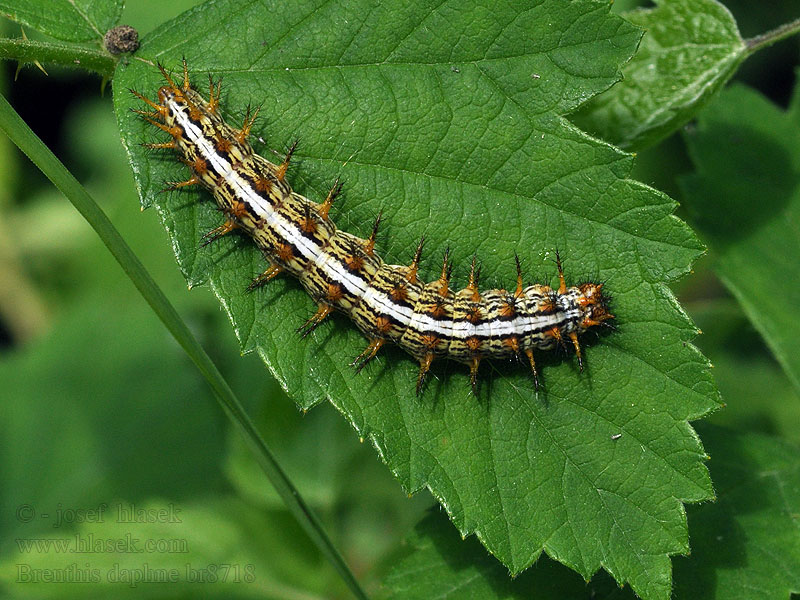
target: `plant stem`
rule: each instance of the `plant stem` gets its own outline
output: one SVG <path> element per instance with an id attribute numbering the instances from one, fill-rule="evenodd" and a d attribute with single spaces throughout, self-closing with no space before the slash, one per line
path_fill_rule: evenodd
<path id="1" fill-rule="evenodd" d="M 746 50 L 746 54 L 749 55 L 761 49 L 769 46 L 792 35 L 800 32 L 800 18 L 784 24 L 772 30 L 760 35 L 745 40 Z"/>
<path id="2" fill-rule="evenodd" d="M 87 69 L 96 72 L 106 79 L 111 77 L 118 61 L 105 51 L 80 46 L 13 38 L 0 38 L 0 60 L 15 60 L 21 63 L 36 61 L 70 67 Z"/>
<path id="3" fill-rule="evenodd" d="M 25 123 L 4 97 L 0 94 L 0 127 L 10 138 L 70 201 L 92 227 L 159 318 L 205 377 L 226 413 L 245 438 L 272 484 L 290 511 L 322 553 L 330 562 L 357 598 L 366 600 L 367 596 L 332 543 L 317 517 L 306 503 L 276 460 L 238 399 L 204 350 L 142 264 L 101 209 L 76 179 Z"/>

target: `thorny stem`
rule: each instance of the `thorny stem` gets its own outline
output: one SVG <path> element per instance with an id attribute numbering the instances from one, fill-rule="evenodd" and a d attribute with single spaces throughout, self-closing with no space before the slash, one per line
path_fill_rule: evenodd
<path id="1" fill-rule="evenodd" d="M 36 61 L 70 67 L 87 69 L 96 72 L 106 79 L 111 77 L 118 61 L 108 53 L 102 50 L 83 47 L 72 44 L 63 44 L 15 38 L 0 38 L 0 60 L 15 60 L 21 63 L 32 63 Z"/>

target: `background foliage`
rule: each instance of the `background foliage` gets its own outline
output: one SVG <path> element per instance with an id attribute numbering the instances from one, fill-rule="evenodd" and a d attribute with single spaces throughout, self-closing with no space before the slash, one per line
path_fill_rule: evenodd
<path id="1" fill-rule="evenodd" d="M 136 502 L 144 506 L 181 505 L 187 517 L 185 526 L 133 529 L 141 537 L 190 538 L 191 553 L 175 564 L 254 564 L 255 584 L 205 586 L 202 590 L 223 596 L 332 597 L 346 594 L 341 583 L 303 538 L 286 511 L 262 483 L 248 452 L 229 433 L 194 372 L 81 221 L 26 162 L 6 146 L 4 181 L 3 283 L 15 292 L 3 305 L 7 344 L 0 370 L 5 389 L 14 391 L 10 402 L 2 402 L 0 581 L 13 582 L 19 562 L 43 567 L 63 564 L 61 556 L 46 552 L 21 553 L 15 539 L 51 535 L 13 518 L 19 505 L 85 507 L 102 502 Z M 602 571 L 586 587 L 580 576 L 545 557 L 518 579 L 508 580 L 506 570 L 472 539 L 462 543 L 442 514 L 429 514 L 419 523 L 401 561 L 396 561 L 401 539 L 432 501 L 425 491 L 409 500 L 366 444 L 362 445 L 336 413 L 323 404 L 301 417 L 252 355 L 240 358 L 226 318 L 204 287 L 187 294 L 153 210 L 140 215 L 124 155 L 118 145 L 107 99 L 98 98 L 94 79 L 79 85 L 74 73 L 61 73 L 75 95 L 62 116 L 54 106 L 43 112 L 25 98 L 57 93 L 36 88 L 50 82 L 27 68 L 8 92 L 23 116 L 89 187 L 207 345 L 233 385 L 248 402 L 293 479 L 317 509 L 364 585 L 375 591 L 389 564 L 396 564 L 385 589 L 400 597 L 492 597 L 624 596 Z M 634 176 L 679 197 L 712 252 L 679 287 L 680 298 L 705 334 L 696 341 L 716 365 L 715 375 L 728 407 L 708 419 L 749 432 L 760 431 L 797 441 L 798 396 L 792 364 L 791 336 L 779 337 L 794 288 L 761 298 L 757 294 L 797 268 L 797 238 L 791 225 L 798 171 L 792 145 L 797 113 L 785 113 L 798 44 L 794 39 L 752 57 L 736 75 L 770 96 L 771 101 L 740 89 L 725 93 L 682 137 L 674 135 L 639 155 Z M 719 501 L 688 509 L 692 557 L 674 559 L 676 598 L 733 590 L 737 597 L 785 597 L 798 590 L 797 501 L 797 450 L 772 438 L 709 427 L 701 429 Z M 744 38 L 794 17 L 789 4 L 770 24 L 746 5 L 730 7 Z M 771 200 L 748 205 L 763 217 L 757 221 L 743 214 L 719 223 L 710 214 L 729 214 L 731 191 L 741 207 L 756 194 Z M 6 585 L 7 595 L 86 594 L 86 588 Z M 313 146 L 303 161 L 307 190 L 323 189 L 325 172 L 316 168 Z M 93 532 L 99 538 L 124 536 L 132 527 L 96 529 L 84 524 L 57 531 L 58 535 Z M 152 12 L 122 16 L 142 31 L 172 16 Z M 180 586 L 170 585 L 120 589 L 134 596 L 180 594 Z M 101 556 L 102 570 L 141 566 L 135 557 Z M 560 388 L 576 376 L 564 364 L 545 367 Z M 738 255 L 752 260 L 753 276 L 731 262 Z M 725 188 L 742 172 L 753 188 Z M 664 595 L 643 585 L 636 590 L 652 598 Z M 401 261 L 402 248 L 389 248 L 390 257 Z M 787 242 L 783 249 L 768 246 L 777 237 Z M 734 292 L 736 301 L 717 282 L 717 275 Z M 415 565 L 426 565 L 432 576 L 422 577 Z M 113 592 L 96 585 L 89 591 L 101 595 Z M 772 552 L 785 557 L 776 570 Z M 741 236 L 742 222 L 749 224 L 751 235 Z M 356 177 L 352 194 L 362 197 Z M 732 539 L 715 539 L 723 529 Z M 770 251 L 785 261 L 778 267 Z M 578 568 L 587 577 L 595 568 Z"/>

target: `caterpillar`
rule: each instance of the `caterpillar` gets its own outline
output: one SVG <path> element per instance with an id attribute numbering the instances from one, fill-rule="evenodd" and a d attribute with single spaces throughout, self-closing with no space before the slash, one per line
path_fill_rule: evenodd
<path id="1" fill-rule="evenodd" d="M 191 87 L 187 63 L 183 60 L 183 82 L 177 85 L 163 65 L 158 66 L 167 83 L 157 91 L 157 102 L 134 90 L 129 90 L 153 110 L 134 110 L 173 138 L 169 142 L 143 144 L 150 149 L 174 149 L 192 172 L 188 180 L 168 183 L 168 190 L 198 185 L 210 191 L 226 222 L 206 234 L 204 245 L 238 229 L 250 236 L 268 261 L 269 267 L 252 281 L 251 290 L 285 272 L 296 277 L 319 308 L 298 330 L 305 338 L 335 310 L 345 312 L 370 342 L 352 364 L 360 372 L 387 342 L 393 342 L 420 362 L 415 391 L 419 395 L 434 359 L 448 359 L 469 365 L 472 393 L 477 393 L 479 363 L 484 359 L 527 358 L 538 390 L 539 380 L 534 353 L 572 345 L 582 372 L 583 362 L 579 336 L 613 318 L 601 283 L 587 282 L 568 288 L 557 252 L 558 289 L 539 284 L 525 286 L 519 260 L 516 256 L 517 284 L 513 292 L 502 289 L 479 290 L 479 270 L 473 257 L 467 288 L 451 290 L 451 262 L 446 251 L 440 277 L 429 284 L 421 281 L 418 274 L 424 240 L 420 240 L 410 266 L 386 264 L 374 249 L 382 215 L 376 218 L 368 240 L 337 229 L 329 214 L 341 186 L 338 180 L 320 205 L 294 192 L 285 177 L 296 143 L 289 150 L 282 164 L 276 165 L 255 153 L 248 139 L 258 112 L 248 113 L 241 128 L 229 127 L 220 114 L 221 82 L 215 83 L 209 74 L 209 100 Z"/>

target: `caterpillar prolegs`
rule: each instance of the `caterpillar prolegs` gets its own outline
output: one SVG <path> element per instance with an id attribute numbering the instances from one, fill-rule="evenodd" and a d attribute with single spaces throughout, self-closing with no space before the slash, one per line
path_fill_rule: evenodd
<path id="1" fill-rule="evenodd" d="M 328 214 L 341 185 L 335 184 L 321 205 L 294 192 L 285 177 L 294 146 L 279 166 L 254 153 L 248 139 L 256 115 L 248 116 L 239 130 L 226 124 L 219 111 L 220 85 L 209 79 L 210 94 L 207 100 L 191 87 L 185 60 L 182 84 L 176 84 L 164 67 L 159 67 L 168 84 L 159 89 L 157 103 L 132 90 L 153 111 L 136 111 L 173 138 L 168 142 L 145 145 L 153 149 L 175 149 L 192 172 L 190 179 L 170 184 L 171 190 L 199 184 L 210 191 L 220 210 L 226 215 L 226 222 L 206 235 L 206 244 L 238 228 L 250 236 L 268 260 L 270 265 L 250 286 L 258 287 L 284 271 L 296 277 L 319 309 L 299 330 L 305 337 L 336 309 L 348 315 L 370 342 L 352 364 L 359 371 L 374 358 L 383 345 L 392 341 L 420 362 L 416 388 L 418 395 L 434 359 L 448 359 L 469 365 L 473 392 L 477 385 L 480 360 L 525 357 L 539 386 L 534 351 L 573 346 L 581 369 L 583 364 L 579 335 L 613 318 L 600 283 L 588 282 L 568 287 L 557 255 L 558 289 L 538 284 L 525 286 L 518 258 L 515 290 L 479 290 L 479 271 L 473 258 L 467 287 L 456 292 L 450 287 L 451 265 L 447 252 L 439 279 L 426 284 L 417 277 L 423 245 L 421 240 L 410 266 L 386 264 L 376 251 L 376 237 L 382 217 L 376 218 L 370 237 L 366 240 L 338 229 Z"/>

